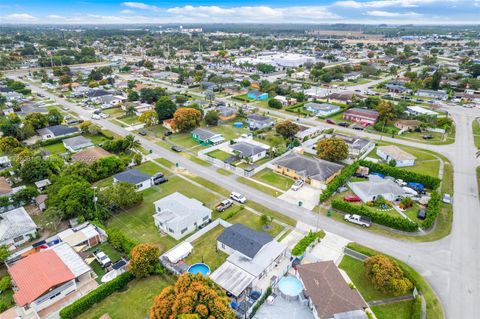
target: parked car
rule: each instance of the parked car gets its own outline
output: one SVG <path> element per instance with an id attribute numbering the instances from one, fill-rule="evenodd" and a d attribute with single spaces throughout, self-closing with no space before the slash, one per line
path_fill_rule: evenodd
<path id="1" fill-rule="evenodd" d="M 352 127 L 354 130 L 358 130 L 363 131 L 364 129 L 364 127 L 360 126 L 356 126 Z"/>
<path id="2" fill-rule="evenodd" d="M 355 195 L 348 195 L 344 197 L 344 201 L 349 202 L 360 202 L 361 200 L 361 198 Z"/>
<path id="3" fill-rule="evenodd" d="M 96 120 L 100 120 L 101 119 L 100 115 L 97 114 L 93 114 L 92 117 L 92 119 Z"/>
<path id="4" fill-rule="evenodd" d="M 351 124 L 345 122 L 341 122 L 337 124 L 340 126 L 343 127 L 347 127 Z"/>
<path id="5" fill-rule="evenodd" d="M 450 194 L 445 193 L 443 196 L 442 201 L 443 203 L 450 204 L 452 203 L 452 199 Z"/>
<path id="6" fill-rule="evenodd" d="M 66 111 L 70 110 L 69 109 L 67 106 L 63 106 L 62 109 Z"/>
<path id="7" fill-rule="evenodd" d="M 304 181 L 301 179 L 298 180 L 297 179 L 291 187 L 292 190 L 295 191 L 299 190 L 304 184 Z"/>
<path id="8" fill-rule="evenodd" d="M 332 124 L 336 125 L 336 122 L 335 121 L 330 119 L 326 119 L 326 123 Z"/>
<path id="9" fill-rule="evenodd" d="M 215 211 L 221 212 L 225 211 L 228 208 L 233 205 L 233 201 L 229 199 L 228 199 L 223 200 L 223 201 L 216 205 L 215 209 L 217 210 Z"/>
<path id="10" fill-rule="evenodd" d="M 104 113 L 101 113 L 100 116 L 101 118 L 105 119 L 109 117 L 109 115 Z"/>
<path id="11" fill-rule="evenodd" d="M 357 224 L 363 227 L 369 227 L 373 224 L 372 223 L 370 219 L 363 216 L 357 215 L 346 214 L 344 217 L 344 220 L 349 222 Z"/>
<path id="12" fill-rule="evenodd" d="M 169 136 L 173 134 L 173 132 L 171 131 L 166 131 L 164 134 L 164 136 Z"/>
<path id="13" fill-rule="evenodd" d="M 93 254 L 95 258 L 100 264 L 103 268 L 104 268 L 108 267 L 111 263 L 111 261 L 109 257 L 103 252 L 100 250 L 95 250 L 93 253 Z"/>
<path id="14" fill-rule="evenodd" d="M 100 109 L 96 109 L 93 111 L 93 115 L 94 114 L 100 115 L 101 114 L 101 110 Z"/>
<path id="15" fill-rule="evenodd" d="M 402 186 L 406 186 L 404 185 L 408 184 L 401 179 L 396 179 L 395 181 L 398 185 Z"/>
<path id="16" fill-rule="evenodd" d="M 152 178 L 153 181 L 155 185 L 156 185 L 167 182 L 168 180 L 164 175 L 164 174 L 159 172 L 155 174 L 154 174 Z"/>
<path id="17" fill-rule="evenodd" d="M 175 145 L 171 147 L 172 150 L 176 152 L 181 152 L 182 150 L 182 148 L 178 146 Z"/>
<path id="18" fill-rule="evenodd" d="M 138 134 L 142 136 L 146 136 L 148 134 L 143 130 L 139 131 Z"/>
<path id="19" fill-rule="evenodd" d="M 419 210 L 417 214 L 417 218 L 423 220 L 426 218 L 426 210 L 423 208 L 419 209 Z"/>
<path id="20" fill-rule="evenodd" d="M 246 200 L 247 200 L 245 196 L 241 194 L 236 192 L 232 192 L 230 196 L 230 198 L 240 203 L 242 203 L 242 204 L 246 202 Z"/>
<path id="21" fill-rule="evenodd" d="M 431 139 L 434 137 L 432 135 L 428 134 L 424 135 L 421 137 L 424 139 Z"/>

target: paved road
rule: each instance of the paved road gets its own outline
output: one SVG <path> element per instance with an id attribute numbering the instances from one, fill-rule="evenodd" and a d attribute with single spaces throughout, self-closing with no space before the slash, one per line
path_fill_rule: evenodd
<path id="1" fill-rule="evenodd" d="M 340 235 L 362 244 L 384 252 L 407 262 L 414 267 L 428 280 L 439 295 L 449 318 L 476 319 L 480 311 L 480 258 L 478 225 L 480 225 L 478 191 L 475 176 L 475 168 L 479 164 L 475 156 L 475 149 L 471 132 L 471 121 L 480 114 L 479 110 L 453 109 L 451 113 L 456 122 L 456 143 L 451 145 L 426 145 L 403 140 L 392 139 L 397 143 L 433 150 L 447 156 L 454 166 L 454 182 L 455 186 L 454 205 L 455 216 L 451 235 L 441 240 L 428 243 L 412 243 L 389 238 L 338 222 L 267 195 L 236 181 L 235 176 L 226 177 L 217 173 L 214 167 L 204 167 L 188 160 L 180 155 L 163 148 L 137 135 L 137 137 L 146 149 L 150 149 L 157 154 L 179 164 L 192 172 L 226 188 L 243 193 L 249 198 L 295 219 Z M 54 95 L 39 87 L 31 86 L 34 92 L 39 92 L 74 111 L 87 120 L 91 117 L 91 112 Z M 94 121 L 115 133 L 123 136 L 132 133 L 106 120 Z"/>

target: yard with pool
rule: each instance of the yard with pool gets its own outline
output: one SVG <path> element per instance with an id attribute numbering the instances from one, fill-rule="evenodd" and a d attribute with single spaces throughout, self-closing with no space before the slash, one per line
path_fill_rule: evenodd
<path id="1" fill-rule="evenodd" d="M 226 253 L 217 250 L 217 239 L 225 228 L 220 225 L 218 225 L 208 232 L 199 238 L 192 242 L 193 250 L 191 254 L 183 261 L 189 265 L 192 265 L 198 263 L 204 263 L 209 266 L 211 272 L 215 271 L 219 266 L 223 264 L 228 256 Z"/>

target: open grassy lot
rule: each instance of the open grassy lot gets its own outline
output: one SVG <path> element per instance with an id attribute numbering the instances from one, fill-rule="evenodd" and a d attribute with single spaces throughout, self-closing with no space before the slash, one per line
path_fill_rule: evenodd
<path id="1" fill-rule="evenodd" d="M 187 148 L 196 147 L 194 146 L 200 145 L 195 141 L 193 139 L 190 133 L 176 133 L 169 136 L 168 139 L 171 142 L 182 147 Z"/>
<path id="2" fill-rule="evenodd" d="M 130 115 L 128 116 L 117 117 L 117 121 L 118 120 L 129 125 L 139 124 L 138 118 L 140 118 L 136 115 Z"/>
<path id="3" fill-rule="evenodd" d="M 153 304 L 153 300 L 165 287 L 174 283 L 175 279 L 173 277 L 166 275 L 161 276 L 152 276 L 138 280 L 134 280 L 128 284 L 128 288 L 125 291 L 117 292 L 100 302 L 78 317 L 80 319 L 89 319 L 98 318 L 107 312 L 111 318 L 120 319 L 143 318 L 147 317 L 150 308 Z"/>
<path id="4" fill-rule="evenodd" d="M 269 233 L 270 235 L 274 237 L 278 234 L 283 230 L 282 226 L 276 223 L 271 223 L 271 229 L 267 231 L 264 230 L 261 221 L 261 217 L 245 210 L 242 210 L 227 221 L 233 224 L 236 223 L 241 223 L 255 230 Z"/>
<path id="5" fill-rule="evenodd" d="M 410 301 L 405 301 L 388 304 L 376 306 L 373 306 L 372 309 L 378 319 L 421 319 L 419 318 L 413 318 L 414 300 L 408 300 Z"/>
<path id="6" fill-rule="evenodd" d="M 288 190 L 294 182 L 294 180 L 285 176 L 276 173 L 273 170 L 265 168 L 251 177 L 262 182 L 283 190 Z"/>
<path id="7" fill-rule="evenodd" d="M 162 252 L 174 246 L 178 242 L 169 236 L 161 235 L 155 226 L 153 221 L 154 205 L 153 203 L 157 200 L 175 192 L 179 192 L 188 197 L 195 198 L 205 204 L 205 206 L 213 208 L 220 199 L 215 195 L 204 189 L 191 184 L 178 176 L 174 176 L 167 182 L 143 191 L 144 197 L 143 203 L 135 207 L 115 215 L 108 221 L 108 226 L 121 229 L 127 236 L 140 242 L 146 242 L 158 244 Z"/>
<path id="8" fill-rule="evenodd" d="M 258 183 L 253 180 L 243 177 L 238 177 L 237 180 L 238 181 L 242 183 L 258 190 L 271 196 L 277 197 L 281 195 L 282 193 L 268 186 Z"/>
<path id="9" fill-rule="evenodd" d="M 480 123 L 477 117 L 472 123 L 472 128 L 474 139 L 475 146 L 478 148 L 480 148 Z"/>
<path id="10" fill-rule="evenodd" d="M 59 142 L 57 143 L 45 146 L 42 146 L 41 149 L 49 152 L 53 155 L 56 154 L 56 155 L 68 152 L 66 148 L 64 146 L 62 142 Z"/>
<path id="11" fill-rule="evenodd" d="M 217 126 L 211 126 L 206 129 L 208 129 L 212 131 L 217 133 L 222 134 L 227 141 L 233 139 L 237 138 L 241 135 L 247 133 L 249 133 L 249 129 L 245 127 L 245 126 L 241 128 L 237 128 L 233 127 L 233 123 L 236 122 L 242 122 L 239 120 L 232 120 L 234 121 L 230 121 L 222 123 Z"/>
<path id="12" fill-rule="evenodd" d="M 367 277 L 364 270 L 363 262 L 360 261 L 349 256 L 344 256 L 339 266 L 339 268 L 343 269 L 348 275 L 360 293 L 366 301 L 370 301 L 379 300 L 387 298 L 394 297 L 394 296 L 390 294 L 386 294 L 375 289 L 374 287 Z"/>
<path id="13" fill-rule="evenodd" d="M 196 263 L 203 263 L 207 264 L 210 268 L 211 272 L 215 270 L 225 261 L 228 256 L 227 254 L 221 251 L 217 251 L 217 239 L 223 231 L 225 227 L 218 225 L 210 231 L 199 238 L 192 243 L 194 248 L 192 253 L 184 260 L 187 264 L 192 265 Z"/>
<path id="14" fill-rule="evenodd" d="M 223 161 L 234 155 L 231 154 L 226 152 L 219 149 L 212 151 L 206 154 L 207 155 L 209 156 L 220 160 Z"/>

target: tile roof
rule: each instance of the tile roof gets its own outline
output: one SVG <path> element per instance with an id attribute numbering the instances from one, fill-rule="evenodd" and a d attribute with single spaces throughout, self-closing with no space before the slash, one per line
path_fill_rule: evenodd
<path id="1" fill-rule="evenodd" d="M 71 271 L 59 257 L 54 250 L 47 250 L 32 254 L 22 259 L 9 268 L 9 272 L 18 290 L 14 293 L 14 298 L 18 306 L 22 307 L 32 302 L 49 290 L 49 289 L 66 282 L 75 278 L 74 274 Z"/>
<path id="2" fill-rule="evenodd" d="M 92 163 L 98 160 L 99 159 L 111 156 L 113 156 L 112 154 L 102 148 L 98 147 L 93 147 L 81 151 L 73 155 L 72 158 L 75 161 L 83 162 L 89 164 L 87 163 Z"/>
<path id="3" fill-rule="evenodd" d="M 225 229 L 222 233 L 218 238 L 218 241 L 235 250 L 238 251 L 248 257 L 253 258 L 263 246 L 270 242 L 273 238 L 268 234 L 263 232 L 259 232 L 252 229 L 243 225 L 244 224 L 237 223 Z"/>
<path id="4" fill-rule="evenodd" d="M 306 294 L 312 301 L 317 311 L 319 318 L 332 318 L 335 314 L 340 313 L 367 308 L 367 305 L 356 289 L 351 289 L 345 281 L 337 267 L 333 261 L 324 261 L 315 263 L 299 265 L 298 272 L 304 285 Z"/>

